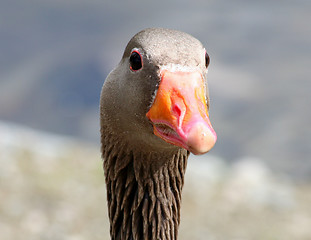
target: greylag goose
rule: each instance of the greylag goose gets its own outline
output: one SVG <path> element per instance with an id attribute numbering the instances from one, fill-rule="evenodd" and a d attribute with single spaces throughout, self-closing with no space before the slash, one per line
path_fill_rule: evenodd
<path id="1" fill-rule="evenodd" d="M 216 134 L 211 125 L 209 118 L 209 98 L 206 77 L 209 57 L 200 41 L 188 34 L 174 30 L 159 28 L 149 28 L 138 33 L 129 41 L 119 64 L 107 77 L 101 91 L 100 110 L 102 155 L 106 182 L 111 240 L 124 240 L 177 239 L 180 216 L 181 195 L 187 161 L 190 152 L 194 154 L 202 154 L 208 152 L 214 145 L 216 141 Z"/>

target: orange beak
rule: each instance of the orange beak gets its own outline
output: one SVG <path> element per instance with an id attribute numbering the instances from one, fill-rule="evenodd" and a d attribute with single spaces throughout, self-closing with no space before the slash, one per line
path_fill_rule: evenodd
<path id="1" fill-rule="evenodd" d="M 171 72 L 167 70 L 163 70 L 161 73 L 162 78 L 153 104 L 146 115 L 152 123 L 154 128 L 154 134 L 167 142 L 184 148 L 195 154 L 202 154 L 208 152 L 214 145 L 217 138 L 216 134 L 211 125 L 207 108 L 205 94 L 204 80 L 199 72 Z"/>

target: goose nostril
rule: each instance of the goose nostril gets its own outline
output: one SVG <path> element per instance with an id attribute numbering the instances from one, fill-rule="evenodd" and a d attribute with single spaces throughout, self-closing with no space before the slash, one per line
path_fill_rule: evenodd
<path id="1" fill-rule="evenodd" d="M 181 116 L 182 112 L 181 108 L 176 104 L 174 104 L 172 108 L 172 112 L 175 113 L 179 118 Z"/>
<path id="2" fill-rule="evenodd" d="M 177 125 L 180 129 L 182 127 L 182 123 L 183 123 L 186 111 L 186 107 L 182 101 L 178 102 L 177 100 L 175 103 L 174 102 L 171 108 L 172 115 L 173 115 L 176 117 Z"/>

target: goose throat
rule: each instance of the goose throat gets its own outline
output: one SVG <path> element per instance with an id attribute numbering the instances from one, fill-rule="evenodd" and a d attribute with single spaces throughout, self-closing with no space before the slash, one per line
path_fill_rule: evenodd
<path id="1" fill-rule="evenodd" d="M 183 149 L 179 149 L 171 154 L 170 158 L 159 163 L 152 160 L 159 159 L 159 154 L 145 154 L 128 149 L 125 145 L 120 148 L 120 144 L 114 144 L 119 141 L 111 141 L 111 137 L 108 137 L 110 144 L 102 144 L 107 147 L 103 148 L 104 167 L 107 190 L 108 209 L 110 222 L 110 231 L 112 240 L 131 240 L 135 239 L 146 240 L 154 239 L 173 240 L 177 239 L 178 229 L 180 221 L 180 214 L 181 194 L 184 181 L 184 176 L 189 153 Z"/>

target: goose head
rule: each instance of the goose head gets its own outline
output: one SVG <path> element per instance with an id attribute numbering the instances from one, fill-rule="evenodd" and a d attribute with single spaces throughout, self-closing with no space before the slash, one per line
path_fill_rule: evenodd
<path id="1" fill-rule="evenodd" d="M 132 148 L 139 148 L 143 151 L 155 152 L 170 151 L 182 148 L 195 154 L 202 154 L 208 152 L 214 145 L 217 138 L 209 119 L 209 96 L 206 76 L 208 71 L 209 57 L 201 42 L 192 36 L 180 31 L 158 28 L 150 28 L 137 33 L 128 43 L 120 62 L 107 78 L 103 87 L 101 97 L 101 125 L 110 133 L 116 135 Z"/>

